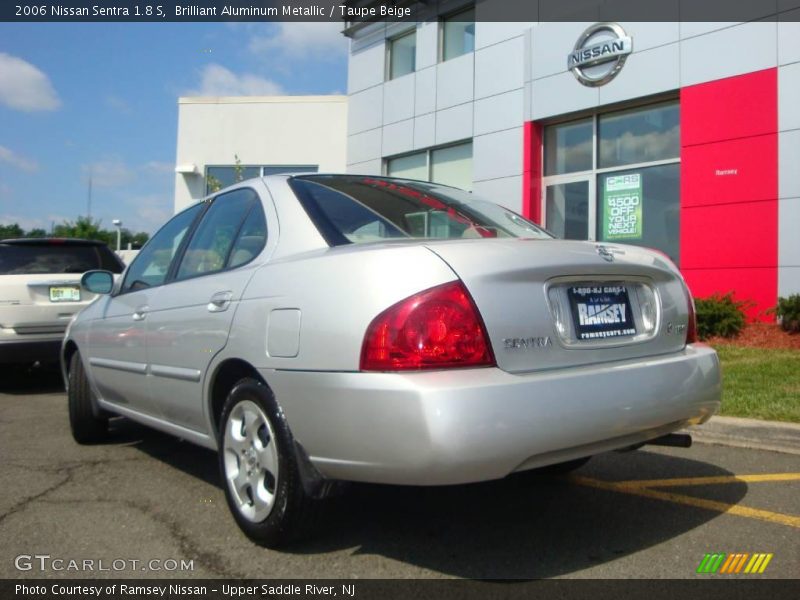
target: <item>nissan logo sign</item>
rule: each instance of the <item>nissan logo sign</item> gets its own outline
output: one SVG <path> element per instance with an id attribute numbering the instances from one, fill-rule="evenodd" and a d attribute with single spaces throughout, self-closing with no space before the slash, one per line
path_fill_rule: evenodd
<path id="1" fill-rule="evenodd" d="M 595 87 L 607 83 L 616 76 L 623 66 L 627 57 L 632 51 L 633 45 L 632 40 L 619 24 L 606 22 L 593 25 L 586 29 L 579 38 L 568 58 L 568 67 L 583 86 Z"/>

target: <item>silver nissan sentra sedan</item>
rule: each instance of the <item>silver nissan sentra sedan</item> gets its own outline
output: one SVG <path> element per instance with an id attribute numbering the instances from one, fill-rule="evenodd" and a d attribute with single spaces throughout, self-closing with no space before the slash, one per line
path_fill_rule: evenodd
<path id="1" fill-rule="evenodd" d="M 715 351 L 697 343 L 693 301 L 675 265 L 662 253 L 634 246 L 559 240 L 512 211 L 459 190 L 426 182 L 370 176 L 313 174 L 273 176 L 241 182 L 178 213 L 155 234 L 116 283 L 110 272 L 90 271 L 82 277 L 85 290 L 103 295 L 76 317 L 67 330 L 62 351 L 72 433 L 79 443 L 97 443 L 108 435 L 108 417 L 123 416 L 217 451 L 227 500 L 238 525 L 252 540 L 277 547 L 300 534 L 335 481 L 430 485 L 485 481 L 540 467 L 575 468 L 593 454 L 667 439 L 672 431 L 708 420 L 720 405 L 720 369 Z"/>

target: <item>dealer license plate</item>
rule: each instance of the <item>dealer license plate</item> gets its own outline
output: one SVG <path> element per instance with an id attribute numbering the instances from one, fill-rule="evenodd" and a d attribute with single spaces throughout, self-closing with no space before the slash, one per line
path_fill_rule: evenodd
<path id="1" fill-rule="evenodd" d="M 589 284 L 568 287 L 568 294 L 577 340 L 596 340 L 635 335 L 636 331 L 627 289 L 624 285 L 616 284 Z"/>
<path id="2" fill-rule="evenodd" d="M 80 301 L 80 288 L 76 286 L 63 286 L 55 287 L 49 287 L 50 302 L 67 302 Z"/>

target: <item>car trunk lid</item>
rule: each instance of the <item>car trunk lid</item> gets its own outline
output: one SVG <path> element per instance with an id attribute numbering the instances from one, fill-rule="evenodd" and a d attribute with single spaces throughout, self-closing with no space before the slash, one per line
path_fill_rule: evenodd
<path id="1" fill-rule="evenodd" d="M 631 246 L 559 240 L 516 239 L 432 241 L 425 245 L 446 262 L 466 285 L 484 319 L 499 368 L 516 373 L 630 359 L 678 351 L 684 347 L 688 313 L 687 299 L 683 282 L 663 257 L 654 252 Z"/>

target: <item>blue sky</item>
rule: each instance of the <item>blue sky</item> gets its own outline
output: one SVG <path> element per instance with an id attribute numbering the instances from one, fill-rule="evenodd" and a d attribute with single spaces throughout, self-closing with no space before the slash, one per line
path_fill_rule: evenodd
<path id="1" fill-rule="evenodd" d="M 252 95 L 345 93 L 346 83 L 347 42 L 338 23 L 206 23 L 18 24 L 0 23 L 0 224 L 18 223 L 24 228 L 42 227 L 87 214 L 89 173 L 93 174 L 91 216 L 112 230 L 112 219 L 119 218 L 129 230 L 152 232 L 172 214 L 178 97 L 190 95 Z"/>

